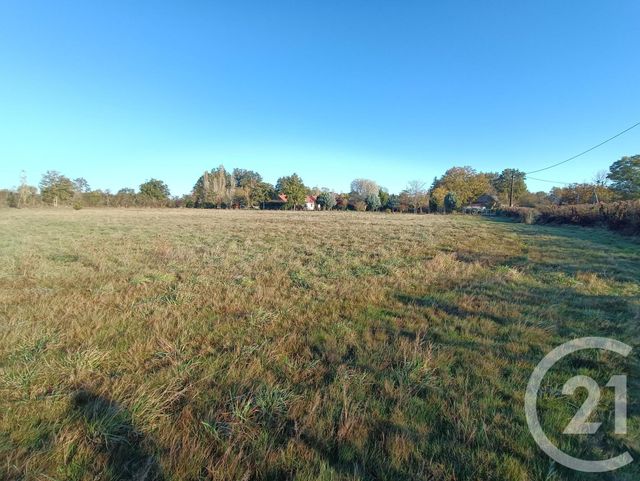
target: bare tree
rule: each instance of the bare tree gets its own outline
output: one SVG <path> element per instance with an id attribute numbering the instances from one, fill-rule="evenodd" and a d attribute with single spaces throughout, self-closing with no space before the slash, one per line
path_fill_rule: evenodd
<path id="1" fill-rule="evenodd" d="M 426 185 L 423 181 L 417 180 L 411 180 L 407 185 L 406 192 L 410 197 L 412 201 L 414 209 L 414 213 L 417 213 L 419 209 L 421 213 L 422 205 L 423 201 L 426 194 Z"/>
<path id="2" fill-rule="evenodd" d="M 18 188 L 18 207 L 22 207 L 26 206 L 35 195 L 35 188 L 28 185 L 26 172 L 22 169 L 20 177 L 20 185 Z"/>
<path id="3" fill-rule="evenodd" d="M 608 176 L 608 172 L 605 170 L 599 170 L 594 176 L 593 181 L 595 185 L 600 186 L 605 186 L 608 184 L 609 180 L 607 176 Z"/>
<path id="4" fill-rule="evenodd" d="M 377 195 L 380 189 L 378 185 L 375 181 L 367 179 L 354 179 L 351 184 L 351 190 L 352 194 L 356 194 L 358 196 L 363 200 L 369 195 Z"/>

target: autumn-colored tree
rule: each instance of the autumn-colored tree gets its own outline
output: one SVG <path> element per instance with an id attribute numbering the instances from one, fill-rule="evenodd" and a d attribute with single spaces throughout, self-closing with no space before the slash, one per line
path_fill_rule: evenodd
<path id="1" fill-rule="evenodd" d="M 442 185 L 438 185 L 430 191 L 429 202 L 430 210 L 434 212 L 443 211 L 444 209 L 444 200 L 448 192 L 446 188 Z"/>
<path id="2" fill-rule="evenodd" d="M 554 187 L 549 194 L 554 203 L 561 205 L 568 205 L 585 204 L 601 202 L 606 202 L 614 200 L 614 192 L 605 186 L 592 183 L 577 183 L 562 187 Z"/>
<path id="3" fill-rule="evenodd" d="M 341 210 L 345 210 L 348 208 L 350 200 L 349 196 L 350 195 L 346 193 L 342 193 L 336 196 L 336 208 Z"/>
<path id="4" fill-rule="evenodd" d="M 55 206 L 69 202 L 73 197 L 75 191 L 73 182 L 67 177 L 56 171 L 47 171 L 43 176 L 39 185 L 43 201 L 52 205 Z"/>
<path id="5" fill-rule="evenodd" d="M 491 174 L 479 173 L 471 167 L 466 166 L 464 167 L 454 167 L 446 171 L 444 175 L 440 178 L 435 180 L 432 187 L 432 191 L 439 187 L 443 188 L 445 192 L 455 192 L 456 198 L 460 205 L 465 205 L 471 203 L 481 195 L 485 193 L 489 193 L 493 191 L 491 183 Z"/>

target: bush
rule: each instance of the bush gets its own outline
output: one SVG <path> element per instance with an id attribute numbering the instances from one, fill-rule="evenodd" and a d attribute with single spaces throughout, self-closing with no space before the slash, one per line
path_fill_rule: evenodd
<path id="1" fill-rule="evenodd" d="M 367 204 L 363 201 L 359 200 L 354 203 L 354 207 L 356 211 L 362 212 L 366 210 L 367 206 Z"/>
<path id="2" fill-rule="evenodd" d="M 503 207 L 503 208 L 496 210 L 496 215 L 504 217 L 516 218 L 520 222 L 527 224 L 534 224 L 538 220 L 540 216 L 540 212 L 535 209 L 527 207 Z"/>
<path id="3" fill-rule="evenodd" d="M 80 210 L 84 207 L 81 204 L 76 202 L 76 203 L 73 204 L 73 209 L 76 210 Z"/>
<path id="4" fill-rule="evenodd" d="M 640 200 L 608 203 L 555 206 L 544 206 L 537 209 L 525 207 L 502 208 L 497 211 L 497 215 L 505 217 L 515 218 L 524 223 L 531 224 L 535 223 L 542 224 L 571 224 L 585 226 L 602 226 L 632 234 L 640 234 Z"/>
<path id="5" fill-rule="evenodd" d="M 380 197 L 376 194 L 369 194 L 366 198 L 365 202 L 366 202 L 368 210 L 372 211 L 376 211 L 380 209 L 381 205 Z"/>
<path id="6" fill-rule="evenodd" d="M 454 211 L 459 209 L 460 203 L 455 193 L 453 192 L 448 192 L 444 199 L 444 205 L 446 213 L 450 213 Z"/>
<path id="7" fill-rule="evenodd" d="M 7 195 L 7 205 L 10 207 L 14 208 L 18 208 L 19 206 L 19 199 L 17 194 L 13 192 L 9 192 Z"/>

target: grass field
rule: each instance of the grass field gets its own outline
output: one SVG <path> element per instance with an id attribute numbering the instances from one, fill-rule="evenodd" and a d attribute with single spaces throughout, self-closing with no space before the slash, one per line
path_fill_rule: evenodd
<path id="1" fill-rule="evenodd" d="M 18 210 L 0 209 L 0 479 L 57 480 L 130 479 L 197 480 L 530 480 L 640 480 L 638 462 L 613 473 L 587 476 L 553 464 L 537 447 L 527 429 L 523 407 L 524 391 L 533 367 L 552 347 L 580 336 L 608 336 L 632 344 L 632 361 L 587 351 L 564 362 L 546 378 L 539 404 L 546 433 L 569 453 L 597 460 L 626 450 L 640 459 L 640 411 L 637 394 L 640 311 L 640 243 L 601 229 L 532 226 L 466 216 L 402 215 L 308 212 L 165 210 Z M 577 373 L 589 374 L 603 386 L 612 373 L 629 372 L 631 400 L 628 437 L 610 436 L 612 395 L 607 389 L 599 413 L 605 425 L 598 436 L 559 436 L 584 396 L 567 401 L 560 391 L 565 380 Z"/>

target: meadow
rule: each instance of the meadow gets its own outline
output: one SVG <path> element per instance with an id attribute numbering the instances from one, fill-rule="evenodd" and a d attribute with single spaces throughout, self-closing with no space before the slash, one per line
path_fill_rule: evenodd
<path id="1" fill-rule="evenodd" d="M 474 216 L 325 212 L 237 211 L 166 209 L 1 209 L 0 214 L 0 479 L 7 480 L 390 480 L 640 480 L 639 461 L 610 474 L 580 474 L 554 464 L 536 445 L 527 428 L 523 407 L 525 386 L 536 363 L 555 346 L 580 336 L 608 336 L 631 344 L 635 348 L 628 363 L 612 355 L 584 352 L 564 362 L 546 378 L 539 404 L 543 423 L 550 438 L 569 453 L 597 460 L 626 450 L 640 459 L 640 405 L 634 401 L 629 405 L 629 435 L 610 436 L 612 394 L 607 389 L 598 411 L 605 424 L 597 436 L 558 436 L 585 397 L 567 398 L 560 393 L 567 378 L 581 372 L 595 378 L 602 387 L 613 372 L 629 372 L 630 397 L 637 399 L 640 307 L 640 242 L 600 228 L 528 225 Z"/>

